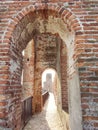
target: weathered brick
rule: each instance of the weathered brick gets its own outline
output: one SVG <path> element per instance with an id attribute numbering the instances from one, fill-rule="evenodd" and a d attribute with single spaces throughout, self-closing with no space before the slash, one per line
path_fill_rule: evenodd
<path id="1" fill-rule="evenodd" d="M 66 29 L 65 32 L 62 26 L 59 26 L 62 28 L 57 28 L 57 33 L 62 31 L 64 36 L 62 37 L 65 42 L 67 46 L 69 40 L 64 39 L 66 33 L 71 39 L 70 31 L 75 34 L 74 47 L 74 52 L 72 56 L 74 62 L 76 62 L 79 71 L 80 87 L 85 89 L 81 89 L 81 97 L 88 97 L 92 96 L 92 98 L 96 99 L 95 102 L 98 102 L 96 98 L 98 95 L 93 93 L 97 92 L 97 89 L 88 89 L 88 87 L 97 87 L 98 75 L 97 69 L 98 69 L 98 31 L 98 10 L 97 12 L 98 5 L 98 1 L 92 0 L 88 1 L 88 0 L 81 1 L 83 0 L 76 1 L 70 0 L 52 0 L 46 1 L 42 0 L 32 1 L 21 1 L 23 0 L 17 1 L 13 1 L 1 0 L 0 5 L 0 84 L 1 88 L 0 93 L 5 95 L 6 98 L 8 94 L 9 95 L 14 95 L 14 97 L 10 97 L 16 99 L 12 102 L 17 104 L 16 107 L 18 108 L 22 105 L 19 103 L 21 99 L 17 99 L 15 95 L 21 95 L 21 88 L 20 79 L 22 64 L 22 57 L 20 53 L 26 46 L 29 41 L 34 38 L 36 42 L 36 35 L 39 34 L 39 27 L 32 32 L 31 27 L 27 30 L 28 25 L 34 22 L 38 18 L 45 20 L 45 24 L 47 24 L 50 16 L 61 19 L 62 18 L 65 25 L 70 32 L 69 34 Z M 63 100 L 62 98 L 63 107 L 66 111 L 68 102 L 66 97 L 66 103 L 64 103 L 65 96 L 68 96 L 67 89 L 67 82 L 65 77 L 67 76 L 71 77 L 70 73 L 73 74 L 74 63 L 70 65 L 66 62 L 67 58 L 64 54 L 60 56 L 61 64 L 61 68 L 62 94 Z M 86 106 L 87 101 L 82 99 L 82 103 L 85 103 L 85 106 L 82 106 L 84 113 L 82 113 L 83 118 L 83 122 L 88 121 L 88 127 L 86 124 L 86 129 L 89 129 L 90 124 L 89 120 L 92 121 L 96 121 L 98 120 L 94 115 L 96 115 L 97 111 L 95 111 L 92 117 L 88 117 L 84 112 L 88 109 Z M 55 60 L 55 56 L 51 51 L 51 55 L 47 54 L 41 62 L 49 60 L 50 64 L 44 66 L 52 67 L 55 69 L 56 64 L 57 60 Z M 13 124 L 17 126 L 16 130 L 20 130 L 20 122 L 21 122 L 19 114 L 21 115 L 21 109 L 18 110 L 20 111 L 14 115 L 17 116 L 17 124 Z M 12 127 L 13 122 L 7 124 L 3 121 L 0 125 L 7 127 Z M 38 54 L 39 59 L 33 60 L 37 62 L 41 68 L 40 62 L 41 54 L 44 50 Z M 48 38 L 40 37 L 42 38 L 37 41 L 42 41 L 45 45 Z M 93 129 L 98 129 L 98 125 L 94 122 Z M 68 69 L 68 75 L 66 73 L 67 67 L 65 66 L 70 66 L 70 69 Z M 5 119 L 5 115 L 0 114 L 1 118 Z M 40 101 L 40 92 L 38 92 L 38 98 Z M 36 71 L 40 71 L 40 69 L 36 67 Z M 39 26 L 36 23 L 33 27 Z M 37 81 L 41 76 L 36 77 Z M 19 27 L 18 31 L 14 29 Z M 83 125 L 83 129 L 85 130 L 85 125 Z M 39 53 L 40 46 L 37 50 Z M 37 16 L 38 11 L 41 12 Z M 38 109 L 40 108 L 40 105 L 38 104 Z M 57 26 L 54 23 L 55 29 Z M 20 88 L 15 91 L 13 91 L 17 88 Z M 48 33 L 53 33 L 53 29 L 52 31 Z M 6 90 L 8 85 L 8 92 Z M 14 47 L 11 47 L 13 43 Z M 9 86 L 11 90 L 9 92 Z M 94 104 L 93 107 L 97 107 Z M 47 68 L 44 67 L 42 70 Z M 49 39 L 51 36 L 49 34 Z M 11 37 L 13 42 L 11 42 Z M 29 15 L 31 11 L 31 15 Z M 45 27 L 44 29 L 46 29 L 46 25 Z M 62 36 L 62 32 L 61 34 L 60 36 Z M 48 52 L 48 48 L 46 51 Z M 40 83 L 37 85 L 41 85 Z M 44 47 L 40 48 L 43 49 Z M 31 33 L 28 32 L 31 31 Z M 13 59 L 13 61 L 10 60 Z M 14 34 L 14 39 L 13 37 Z M 0 104 L 3 105 L 5 104 Z M 85 119 L 84 116 L 85 115 Z"/>

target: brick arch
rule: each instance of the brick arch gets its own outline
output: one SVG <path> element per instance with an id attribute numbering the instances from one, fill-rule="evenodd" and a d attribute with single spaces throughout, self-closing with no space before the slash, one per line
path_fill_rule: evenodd
<path id="1" fill-rule="evenodd" d="M 30 5 L 24 8 L 17 14 L 15 15 L 17 16 L 13 15 L 13 16 L 10 23 L 8 25 L 7 30 L 9 31 L 5 32 L 4 39 L 6 38 L 10 41 L 8 42 L 11 42 L 12 48 L 13 49 L 15 49 L 13 42 L 12 43 L 9 39 L 14 40 L 12 39 L 11 38 L 11 37 L 16 27 L 21 21 L 21 20 L 31 12 L 33 12 L 43 10 L 50 10 L 55 12 L 60 15 L 60 16 L 66 24 L 67 21 L 68 28 L 70 25 L 71 27 L 71 28 L 77 35 L 77 33 L 81 33 L 83 30 L 82 25 L 81 25 L 79 20 L 76 17 L 69 9 L 64 9 L 66 8 L 56 5 L 50 4 L 47 6 L 44 4 L 38 4 L 33 5 Z M 10 70 L 12 66 L 13 68 L 13 66 L 17 68 L 14 69 L 17 69 L 17 73 L 19 69 L 18 67 L 20 66 L 16 67 L 14 62 L 15 62 L 18 60 L 14 61 L 12 59 L 11 63 Z M 10 78 L 14 78 L 15 70 L 13 70 L 13 77 Z M 18 59 L 21 60 L 21 58 Z M 17 63 L 18 65 L 20 64 L 18 63 Z M 32 39 L 27 39 L 30 40 Z M 21 45 L 21 42 L 20 43 Z M 21 46 L 20 47 L 21 49 Z M 23 47 L 22 48 L 23 50 Z M 15 123 L 16 125 L 16 122 Z"/>
<path id="2" fill-rule="evenodd" d="M 76 33 L 83 32 L 83 27 L 81 22 L 76 16 L 70 9 L 67 9 L 63 6 L 61 6 L 53 4 L 48 4 L 46 7 L 46 4 L 42 3 L 44 4 L 39 4 L 29 5 L 26 7 L 25 7 L 20 11 L 18 13 L 13 15 L 8 24 L 7 29 L 6 31 L 5 29 L 5 34 L 3 38 L 3 39 L 8 38 L 9 40 L 15 28 L 22 19 L 23 18 L 28 14 L 31 12 L 37 11 L 40 10 L 49 10 L 54 11 L 58 14 L 60 15 L 64 22 L 65 24 L 67 19 L 67 24 L 70 24 L 71 28 Z"/>
<path id="3" fill-rule="evenodd" d="M 42 75 L 44 71 L 50 69 L 56 71 L 57 71 L 55 67 L 47 66 L 49 67 L 44 67 L 46 68 L 42 69 L 41 74 Z"/>

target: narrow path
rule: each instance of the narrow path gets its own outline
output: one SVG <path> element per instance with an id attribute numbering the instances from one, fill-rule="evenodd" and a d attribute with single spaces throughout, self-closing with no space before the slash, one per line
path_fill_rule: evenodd
<path id="1" fill-rule="evenodd" d="M 32 119 L 31 119 L 25 127 L 24 130 L 64 130 L 58 113 L 57 110 L 55 103 L 53 94 L 51 92 L 48 100 L 49 101 L 47 101 L 43 110 L 40 114 L 33 115 Z"/>

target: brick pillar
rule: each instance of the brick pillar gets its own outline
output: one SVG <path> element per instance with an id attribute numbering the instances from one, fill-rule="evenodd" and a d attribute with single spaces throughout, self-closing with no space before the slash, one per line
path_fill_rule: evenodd
<path id="1" fill-rule="evenodd" d="M 8 106 L 11 100 L 10 97 L 10 90 L 9 92 L 10 86 L 10 78 L 9 73 L 10 75 L 9 68 L 9 59 L 10 59 L 8 54 L 9 50 L 9 45 L 7 44 L 0 44 L 0 126 L 2 127 L 0 127 L 2 130 L 5 126 L 5 128 L 10 127 L 10 123 L 12 122 L 8 121 L 8 114 L 10 114 L 9 108 Z"/>
<path id="2" fill-rule="evenodd" d="M 6 129 L 6 130 L 8 129 L 13 130 L 11 129 L 18 130 L 21 128 L 21 87 L 20 80 L 21 70 L 21 66 L 19 66 L 19 60 L 20 59 L 16 60 L 16 55 L 13 55 L 10 50 L 11 49 L 9 44 L 0 44 L 0 120 L 0 126 L 2 127 L 1 129 L 7 128 Z M 15 54 L 14 51 L 13 53 Z"/>
<path id="3" fill-rule="evenodd" d="M 62 109 L 66 111 L 67 113 L 68 111 L 68 92 L 67 79 L 68 79 L 67 72 L 67 53 L 66 49 L 67 51 L 65 43 L 62 42 L 61 46 L 60 47 L 60 54 L 61 68 L 61 86 L 62 100 Z"/>

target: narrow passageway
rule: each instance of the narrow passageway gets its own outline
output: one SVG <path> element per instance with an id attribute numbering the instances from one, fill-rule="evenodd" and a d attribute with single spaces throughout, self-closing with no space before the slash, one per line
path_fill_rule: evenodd
<path id="1" fill-rule="evenodd" d="M 55 104 L 54 97 L 52 93 L 50 93 L 49 96 L 49 98 L 44 107 L 42 112 L 40 114 L 36 114 L 32 116 L 32 118 L 25 127 L 24 130 L 64 130 L 63 127 L 62 123 L 60 119 L 59 114 L 57 110 L 57 108 Z"/>

